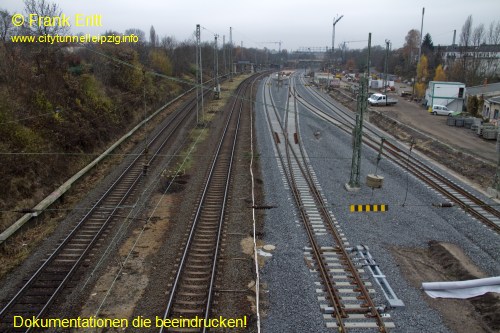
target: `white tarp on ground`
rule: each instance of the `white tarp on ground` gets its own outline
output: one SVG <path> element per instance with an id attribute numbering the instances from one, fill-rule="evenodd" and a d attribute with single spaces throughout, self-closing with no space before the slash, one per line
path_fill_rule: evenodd
<path id="1" fill-rule="evenodd" d="M 422 287 L 429 296 L 433 298 L 453 298 L 464 299 L 482 295 L 488 292 L 493 292 L 500 293 L 500 276 L 494 277 L 462 281 L 446 282 L 426 282 L 422 283 Z"/>

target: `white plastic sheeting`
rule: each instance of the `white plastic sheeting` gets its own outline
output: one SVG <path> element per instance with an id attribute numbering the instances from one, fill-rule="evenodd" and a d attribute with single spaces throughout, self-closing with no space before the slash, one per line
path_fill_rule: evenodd
<path id="1" fill-rule="evenodd" d="M 422 283 L 422 287 L 427 294 L 428 295 L 433 298 L 451 298 L 464 299 L 482 295 L 488 292 L 493 292 L 500 293 L 500 276 L 494 277 L 470 280 L 449 282 L 426 282 Z"/>

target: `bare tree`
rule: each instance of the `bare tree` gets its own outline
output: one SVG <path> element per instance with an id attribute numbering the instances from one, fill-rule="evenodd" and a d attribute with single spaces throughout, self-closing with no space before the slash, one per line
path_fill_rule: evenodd
<path id="1" fill-rule="evenodd" d="M 126 30 L 125 31 L 125 35 L 131 35 L 133 34 L 138 37 L 139 41 L 140 44 L 146 43 L 146 37 L 145 32 L 139 29 L 135 28 L 131 28 Z"/>
<path id="2" fill-rule="evenodd" d="M 472 32 L 472 15 L 469 15 L 464 24 L 462 27 L 462 30 L 460 36 L 460 45 L 466 48 L 471 44 Z"/>
<path id="3" fill-rule="evenodd" d="M 53 3 L 43 0 L 24 0 L 25 7 L 25 11 L 27 16 L 32 15 L 37 15 L 38 18 L 46 16 L 51 17 L 62 16 L 62 11 L 57 4 Z M 69 26 L 57 25 L 51 26 L 40 24 L 35 24 L 26 28 L 34 35 L 62 35 L 66 34 L 69 30 Z"/>
<path id="4" fill-rule="evenodd" d="M 467 83 L 470 76 L 470 72 L 468 66 L 470 61 L 469 56 L 469 48 L 471 45 L 472 39 L 472 21 L 473 23 L 472 15 L 469 15 L 463 25 L 460 36 L 460 52 L 461 70 L 460 81 Z"/>
<path id="5" fill-rule="evenodd" d="M 500 21 L 496 22 L 496 26 L 494 21 L 490 23 L 489 28 L 487 34 L 487 43 L 490 45 L 496 45 L 500 44 Z"/>
<path id="6" fill-rule="evenodd" d="M 498 21 L 495 28 L 494 35 L 494 44 L 496 45 L 500 44 L 500 21 Z"/>
<path id="7" fill-rule="evenodd" d="M 470 56 L 469 54 L 469 59 L 467 65 L 467 72 L 466 76 L 469 84 L 475 84 L 479 79 L 479 77 L 484 75 L 484 73 L 480 73 L 480 71 L 482 60 L 479 54 L 478 49 L 474 50 Z M 482 43 L 484 43 L 484 37 L 485 33 L 484 24 L 481 23 L 476 27 L 473 30 L 471 41 L 473 47 L 479 48 Z"/>
<path id="8" fill-rule="evenodd" d="M 125 35 L 129 35 L 133 34 L 137 36 L 139 41 L 136 43 L 131 43 L 130 45 L 139 55 L 140 62 L 145 63 L 149 62 L 148 61 L 148 54 L 149 50 L 148 45 L 148 41 L 145 32 L 139 29 L 135 28 L 132 28 L 125 30 Z"/>
<path id="9" fill-rule="evenodd" d="M 156 44 L 157 38 L 156 32 L 155 31 L 154 26 L 151 26 L 150 31 L 150 44 L 153 48 L 157 46 Z"/>
<path id="10" fill-rule="evenodd" d="M 418 50 L 420 43 L 420 35 L 419 31 L 415 29 L 411 29 L 407 34 L 405 38 L 405 43 L 403 47 L 403 52 L 405 56 L 406 56 L 408 60 L 408 64 L 412 64 L 416 62 L 416 55 L 418 54 Z"/>
<path id="11" fill-rule="evenodd" d="M 6 42 L 6 40 L 9 35 L 9 33 L 12 28 L 11 16 L 9 12 L 5 10 L 0 10 L 0 39 L 4 42 Z"/>
<path id="12" fill-rule="evenodd" d="M 477 47 L 481 45 L 481 43 L 484 43 L 485 29 L 484 24 L 480 23 L 477 27 L 474 28 L 472 36 L 472 44 Z"/>
<path id="13" fill-rule="evenodd" d="M 174 53 L 175 48 L 177 47 L 178 43 L 175 38 L 176 37 L 170 36 L 166 37 L 162 37 L 160 46 L 165 49 L 169 58 L 172 58 Z"/>

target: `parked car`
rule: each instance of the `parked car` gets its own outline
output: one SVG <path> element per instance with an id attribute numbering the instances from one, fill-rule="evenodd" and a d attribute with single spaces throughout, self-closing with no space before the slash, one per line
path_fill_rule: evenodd
<path id="1" fill-rule="evenodd" d="M 441 105 L 433 105 L 429 112 L 434 115 L 442 115 L 451 116 L 452 113 L 456 111 L 450 110 L 445 106 Z"/>

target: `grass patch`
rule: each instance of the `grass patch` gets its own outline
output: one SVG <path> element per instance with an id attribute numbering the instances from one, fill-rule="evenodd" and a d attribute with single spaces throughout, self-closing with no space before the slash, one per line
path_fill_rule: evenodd
<path id="1" fill-rule="evenodd" d="M 32 226 L 25 231 L 21 233 L 14 235 L 3 244 L 0 259 L 0 279 L 12 269 L 24 261 L 28 257 L 31 252 L 37 248 L 41 240 L 50 235 L 55 229 L 58 223 L 57 218 L 43 217 L 39 217 L 34 226 Z"/>

